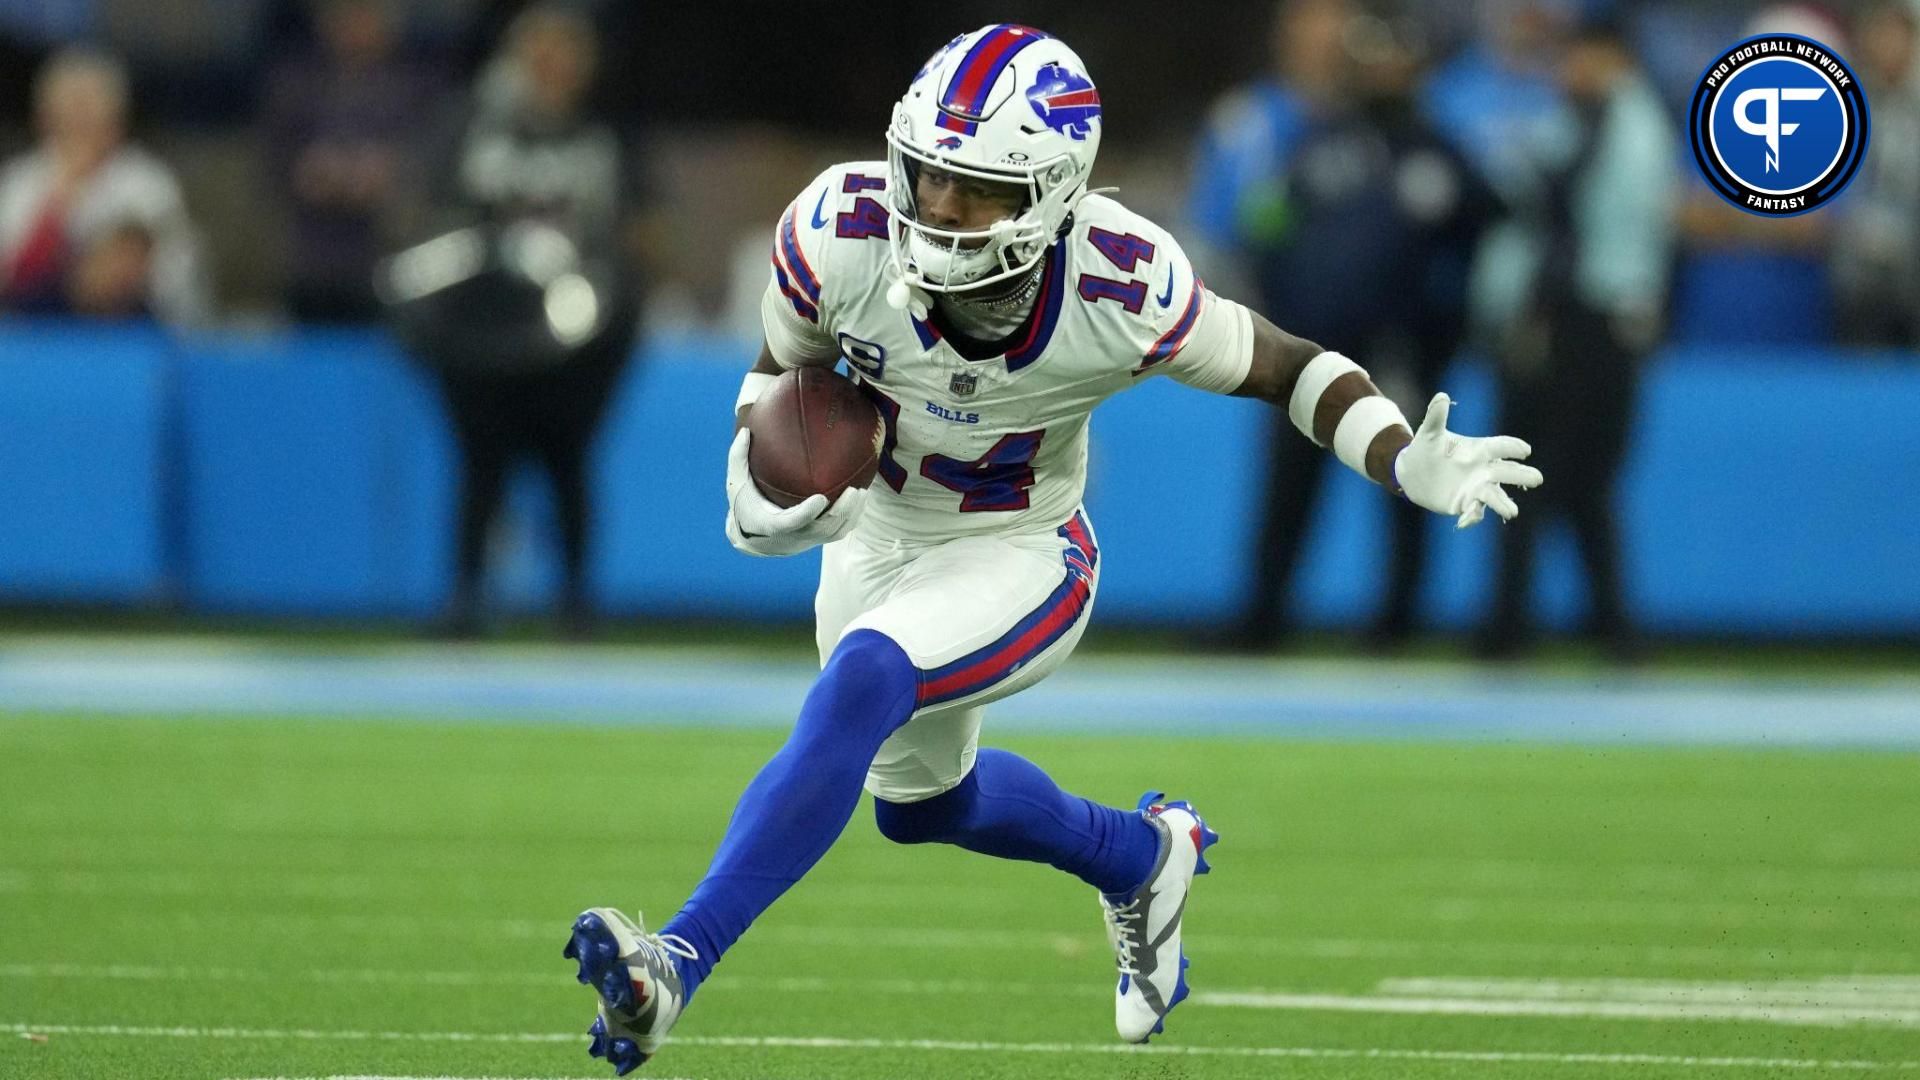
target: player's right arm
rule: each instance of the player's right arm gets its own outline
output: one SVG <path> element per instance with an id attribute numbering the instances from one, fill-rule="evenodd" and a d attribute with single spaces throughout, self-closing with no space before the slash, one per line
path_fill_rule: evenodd
<path id="1" fill-rule="evenodd" d="M 726 535 L 737 550 L 757 556 L 794 555 L 839 538 L 851 530 L 864 506 L 866 490 L 852 487 L 831 503 L 818 494 L 784 509 L 767 500 L 751 478 L 748 461 L 751 435 L 745 426 L 753 404 L 783 371 L 803 366 L 830 366 L 836 362 L 839 348 L 825 324 L 828 310 L 824 282 L 817 271 L 826 266 L 827 238 L 822 229 L 812 227 L 806 207 L 827 190 L 833 170 L 816 180 L 784 211 L 775 230 L 768 287 L 762 298 L 762 317 L 765 339 L 759 356 L 745 377 L 736 401 L 736 432 L 728 454 Z"/>
<path id="2" fill-rule="evenodd" d="M 1477 437 L 1459 435 L 1446 429 L 1452 400 L 1444 393 L 1434 396 L 1417 434 L 1412 432 L 1396 406 L 1379 391 L 1363 368 L 1348 358 L 1281 330 L 1259 314 L 1248 311 L 1253 331 L 1251 359 L 1244 381 L 1231 393 L 1263 400 L 1287 411 L 1297 429 L 1321 446 L 1329 447 L 1345 465 L 1426 509 L 1454 517 L 1461 528 L 1478 522 L 1487 507 L 1510 520 L 1519 509 L 1502 485 L 1531 488 L 1542 482 L 1539 471 L 1520 462 L 1531 453 L 1525 441 L 1507 436 Z"/>
<path id="3" fill-rule="evenodd" d="M 1523 441 L 1509 437 L 1475 438 L 1447 431 L 1450 398 L 1436 394 L 1417 433 L 1356 362 L 1277 327 L 1257 312 L 1212 293 L 1200 282 L 1173 239 L 1160 232 L 1154 244 L 1128 235 L 1167 268 L 1165 298 L 1156 309 L 1138 304 L 1150 317 L 1133 324 L 1141 345 L 1155 333 L 1138 373 L 1160 370 L 1195 388 L 1262 400 L 1286 411 L 1297 429 L 1355 471 L 1428 510 L 1453 516 L 1462 528 L 1479 521 L 1487 507 L 1510 519 L 1519 509 L 1502 485 L 1533 487 L 1541 482 L 1540 472 L 1519 462 L 1531 452 Z M 1185 304 L 1169 301 L 1185 295 Z"/>

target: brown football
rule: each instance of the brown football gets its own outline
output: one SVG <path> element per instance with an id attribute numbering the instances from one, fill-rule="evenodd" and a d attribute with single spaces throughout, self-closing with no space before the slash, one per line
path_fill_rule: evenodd
<path id="1" fill-rule="evenodd" d="M 828 368 L 803 367 L 780 374 L 751 407 L 746 423 L 750 434 L 748 468 L 757 486 L 768 499 L 781 506 L 792 506 L 819 492 L 834 500 L 849 487 L 866 487 L 877 471 L 884 432 L 879 411 L 861 392 L 855 381 Z"/>

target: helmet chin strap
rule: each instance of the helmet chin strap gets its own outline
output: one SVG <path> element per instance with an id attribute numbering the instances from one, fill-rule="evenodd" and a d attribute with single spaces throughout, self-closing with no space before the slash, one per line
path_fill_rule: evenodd
<path id="1" fill-rule="evenodd" d="M 1004 283 L 1008 287 L 995 291 L 995 286 L 983 286 L 977 289 L 957 290 L 948 294 L 955 301 L 983 309 L 1002 311 L 1023 307 L 1031 301 L 1039 290 L 1045 263 L 1044 258 L 1034 264 L 1023 277 L 1012 279 Z M 975 295 L 987 292 L 991 295 Z"/>

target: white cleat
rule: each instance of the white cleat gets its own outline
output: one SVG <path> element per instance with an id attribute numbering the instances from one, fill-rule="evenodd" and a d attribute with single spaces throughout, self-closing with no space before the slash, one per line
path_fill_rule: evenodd
<path id="1" fill-rule="evenodd" d="M 1184 909 L 1194 877 L 1210 871 L 1203 852 L 1219 839 L 1187 802 L 1159 803 L 1164 794 L 1150 791 L 1140 801 L 1140 811 L 1161 834 L 1160 854 L 1151 874 L 1139 889 L 1117 901 L 1101 895 L 1108 936 L 1114 948 L 1119 975 L 1115 1001 L 1116 1028 L 1122 1040 L 1141 1044 L 1164 1031 L 1165 1016 L 1189 994 L 1185 973 L 1188 963 L 1181 946 Z"/>
<path id="2" fill-rule="evenodd" d="M 617 1076 L 626 1076 L 658 1051 L 687 1001 L 683 981 L 674 958 L 697 959 L 697 954 L 682 937 L 649 933 L 638 923 L 612 908 L 590 908 L 575 919 L 564 957 L 579 961 L 578 980 L 594 989 L 600 998 L 599 1014 L 590 1029 L 590 1056 L 606 1058 L 615 1067 Z"/>

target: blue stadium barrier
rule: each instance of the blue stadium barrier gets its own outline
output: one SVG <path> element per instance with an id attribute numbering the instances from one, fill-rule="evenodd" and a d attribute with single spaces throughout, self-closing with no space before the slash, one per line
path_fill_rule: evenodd
<path id="1" fill-rule="evenodd" d="M 171 349 L 160 333 L 93 326 L 34 325 L 0 324 L 0 596 L 24 601 L 151 602 L 165 598 L 170 525 L 176 518 L 168 504 L 167 476 L 174 464 L 169 436 L 176 395 Z"/>
<path id="2" fill-rule="evenodd" d="M 189 611 L 335 616 L 430 616 L 444 600 L 450 579 L 455 460 L 432 384 L 377 332 L 313 332 L 168 340 L 144 331 L 71 325 L 6 323 L 0 335 L 0 602 L 179 603 Z M 1675 632 L 1847 635 L 1920 632 L 1920 503 L 1904 490 L 1920 473 L 1912 416 L 1920 413 L 1920 367 L 1911 358 L 1777 349 L 1677 347 L 1649 366 L 1638 435 L 1621 498 L 1632 602 L 1652 628 Z M 749 344 L 710 337 L 657 337 L 647 344 L 620 390 L 594 466 L 602 498 L 593 584 L 612 612 L 800 619 L 809 615 L 818 557 L 759 561 L 734 554 L 720 533 L 727 418 Z M 1225 618 L 1241 600 L 1271 419 L 1263 407 L 1155 381 L 1112 400 L 1096 415 L 1088 504 L 1102 545 L 1101 621 L 1200 626 Z M 1303 620 L 1321 626 L 1362 625 L 1377 603 L 1387 502 L 1359 478 L 1341 474 L 1329 486 L 1312 534 L 1298 602 Z M 1437 518 L 1425 609 L 1440 626 L 1470 626 L 1489 598 L 1494 526 L 1459 533 Z M 523 479 L 510 501 L 500 590 L 518 607 L 541 602 L 556 579 L 542 491 Z M 1541 614 L 1568 626 L 1585 605 L 1568 544 L 1551 530 L 1539 569 Z M 1482 368 L 1464 363 L 1446 380 L 1459 429 L 1486 432 L 1498 419 L 1493 386 Z"/>
<path id="3" fill-rule="evenodd" d="M 453 528 L 453 463 L 446 425 L 430 384 L 382 334 L 317 331 L 299 334 L 190 341 L 182 350 L 184 468 L 180 477 L 187 507 L 181 594 L 194 609 L 264 613 L 418 615 L 441 603 L 452 559 L 441 539 Z"/>

